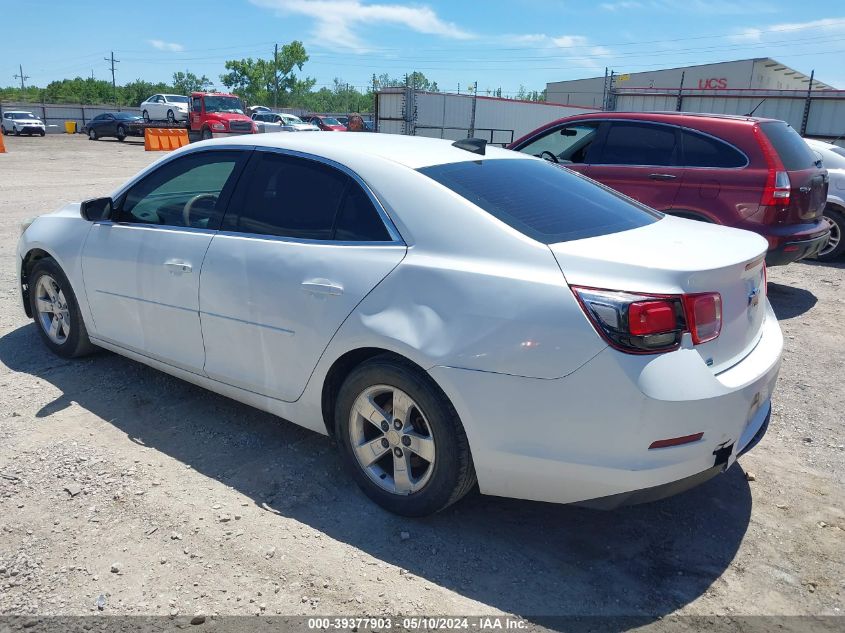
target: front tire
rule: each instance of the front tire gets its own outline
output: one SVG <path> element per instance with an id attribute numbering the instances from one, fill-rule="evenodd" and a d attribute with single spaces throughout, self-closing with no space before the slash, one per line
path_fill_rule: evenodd
<path id="1" fill-rule="evenodd" d="M 144 110 L 142 113 L 142 117 L 145 122 L 149 123 L 151 120 L 150 118 L 147 110 Z"/>
<path id="2" fill-rule="evenodd" d="M 335 431 L 345 462 L 357 484 L 371 500 L 393 513 L 413 517 L 429 515 L 444 509 L 461 498 L 475 486 L 476 478 L 467 438 L 457 413 L 448 399 L 426 373 L 406 361 L 385 355 L 376 357 L 355 368 L 341 386 L 335 406 Z"/>
<path id="3" fill-rule="evenodd" d="M 37 261 L 30 272 L 28 278 L 29 297 L 31 309 L 40 335 L 45 344 L 53 353 L 65 358 L 79 357 L 93 352 L 96 348 L 90 341 L 79 308 L 77 300 L 69 282 L 62 270 L 54 260 L 48 257 Z"/>
<path id="4" fill-rule="evenodd" d="M 167 114 L 167 119 L 168 123 L 175 123 L 175 116 L 173 110 L 168 109 Z"/>
<path id="5" fill-rule="evenodd" d="M 201 134 L 201 140 L 208 140 L 213 138 L 213 134 L 209 128 L 203 128 Z"/>
<path id="6" fill-rule="evenodd" d="M 845 242 L 843 239 L 843 233 L 845 233 L 845 213 L 827 206 L 824 212 L 824 218 L 828 223 L 830 227 L 831 233 L 830 239 L 826 247 L 817 255 L 817 260 L 825 262 L 835 260 L 841 256 L 845 250 Z"/>
<path id="7" fill-rule="evenodd" d="M 89 129 L 88 132 L 88 136 L 89 140 L 94 141 L 98 140 L 98 136 L 96 131 L 93 129 Z"/>
<path id="8" fill-rule="evenodd" d="M 16 136 L 20 136 L 20 131 L 15 127 L 13 127 L 13 134 Z"/>

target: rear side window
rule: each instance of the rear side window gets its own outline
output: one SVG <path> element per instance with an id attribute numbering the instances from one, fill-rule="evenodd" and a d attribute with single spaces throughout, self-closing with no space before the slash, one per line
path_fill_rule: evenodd
<path id="1" fill-rule="evenodd" d="M 239 214 L 233 218 L 227 216 L 225 228 L 239 232 L 303 239 L 353 241 L 389 241 L 390 237 L 377 211 L 357 182 L 337 169 L 313 160 L 266 152 L 258 152 L 247 167 L 250 174 L 239 199 Z"/>
<path id="2" fill-rule="evenodd" d="M 748 162 L 744 154 L 722 141 L 693 131 L 682 130 L 683 165 L 691 167 L 736 168 L 745 166 Z"/>
<path id="3" fill-rule="evenodd" d="M 634 122 L 624 122 L 616 121 L 611 123 L 598 164 L 617 165 L 670 166 L 677 165 L 676 146 L 676 128 L 668 126 Z"/>
<path id="4" fill-rule="evenodd" d="M 499 159 L 455 163 L 422 168 L 420 172 L 452 190 L 505 223 L 537 241 L 548 244 L 592 237 L 619 232 L 647 225 L 661 218 L 662 214 L 640 205 L 603 186 L 573 172 L 542 160 Z"/>
<path id="5" fill-rule="evenodd" d="M 760 123 L 761 128 L 777 152 L 786 170 L 792 171 L 813 168 L 817 159 L 815 155 L 797 132 L 783 121 L 769 121 Z"/>

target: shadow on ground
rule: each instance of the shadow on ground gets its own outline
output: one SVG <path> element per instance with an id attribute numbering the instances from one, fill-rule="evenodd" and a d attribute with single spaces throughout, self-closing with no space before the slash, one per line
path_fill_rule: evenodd
<path id="1" fill-rule="evenodd" d="M 776 315 L 779 320 L 785 320 L 797 317 L 807 312 L 814 307 L 817 302 L 817 297 L 811 292 L 805 289 L 777 283 L 773 282 L 768 282 L 768 298 Z"/>
<path id="2" fill-rule="evenodd" d="M 56 386 L 63 394 L 37 413 L 45 418 L 75 402 L 125 432 L 132 440 L 162 452 L 272 508 L 341 541 L 468 598 L 549 624 L 542 616 L 585 614 L 641 616 L 647 621 L 672 612 L 701 596 L 731 563 L 747 529 L 752 505 L 749 487 L 739 466 L 687 493 L 660 502 L 607 512 L 571 507 L 486 497 L 476 493 L 439 515 L 422 520 L 403 519 L 386 513 L 369 502 L 349 480 L 329 439 L 113 354 L 104 353 L 76 361 L 65 361 L 47 353 L 31 323 L 0 338 L 0 360 L 14 371 L 34 375 Z M 412 538 L 401 542 L 400 532 L 408 531 Z"/>

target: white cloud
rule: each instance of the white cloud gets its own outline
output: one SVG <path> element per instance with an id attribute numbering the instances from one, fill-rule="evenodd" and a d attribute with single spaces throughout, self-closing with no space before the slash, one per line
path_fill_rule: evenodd
<path id="1" fill-rule="evenodd" d="M 164 40 L 152 39 L 147 42 L 156 49 L 161 51 L 176 52 L 181 52 L 185 49 L 181 44 L 163 41 Z"/>
<path id="2" fill-rule="evenodd" d="M 358 0 L 250 0 L 257 6 L 275 10 L 282 14 L 296 14 L 313 18 L 315 22 L 313 37 L 318 43 L 350 49 L 359 52 L 365 52 L 370 49 L 357 33 L 359 27 L 368 25 L 385 24 L 403 27 L 421 33 L 453 39 L 472 39 L 474 35 L 451 22 L 444 21 L 428 6 L 408 6 L 401 4 L 389 4 L 369 3 Z"/>
<path id="3" fill-rule="evenodd" d="M 501 38 L 512 44 L 522 44 L 539 45 L 532 49 L 541 54 L 546 54 L 550 57 L 565 57 L 567 62 L 580 68 L 601 68 L 605 65 L 601 60 L 612 56 L 612 50 L 604 46 L 592 44 L 588 37 L 568 34 L 554 36 L 546 34 L 531 33 L 507 35 Z"/>
<path id="4" fill-rule="evenodd" d="M 603 2 L 598 6 L 603 10 L 611 12 L 620 12 L 641 9 L 652 11 L 694 14 L 721 15 L 732 15 L 770 13 L 775 12 L 776 8 L 769 2 L 748 0 L 741 2 L 733 0 L 615 0 L 608 2 Z"/>
<path id="5" fill-rule="evenodd" d="M 845 33 L 845 18 L 827 18 L 805 22 L 785 23 L 773 25 L 763 28 L 752 27 L 741 29 L 729 37 L 732 41 L 740 43 L 755 43 L 764 41 L 765 37 L 780 38 L 795 33 L 811 30 L 819 31 L 825 33 Z"/>
<path id="6" fill-rule="evenodd" d="M 643 8 L 643 3 L 633 0 L 620 0 L 622 1 L 603 3 L 600 6 L 601 9 L 612 12 Z"/>

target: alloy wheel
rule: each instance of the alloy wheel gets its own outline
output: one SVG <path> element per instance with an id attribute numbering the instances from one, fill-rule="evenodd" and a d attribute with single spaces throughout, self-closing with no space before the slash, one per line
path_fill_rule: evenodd
<path id="1" fill-rule="evenodd" d="M 836 249 L 840 242 L 842 237 L 839 225 L 827 216 L 823 216 L 823 219 L 827 224 L 830 230 L 830 235 L 829 240 L 826 245 L 818 254 L 820 256 L 824 256 Z"/>
<path id="2" fill-rule="evenodd" d="M 433 472 L 436 454 L 435 441 L 429 424 L 422 410 L 408 394 L 397 388 L 386 385 L 377 385 L 368 388 L 357 397 L 350 412 L 349 431 L 351 445 L 358 464 L 372 481 L 385 491 L 398 495 L 410 495 L 422 489 L 428 482 Z"/>
<path id="3" fill-rule="evenodd" d="M 66 342 L 71 331 L 71 324 L 69 308 L 64 293 L 53 277 L 45 274 L 38 279 L 35 290 L 36 305 L 39 323 L 50 340 L 60 346 Z"/>

